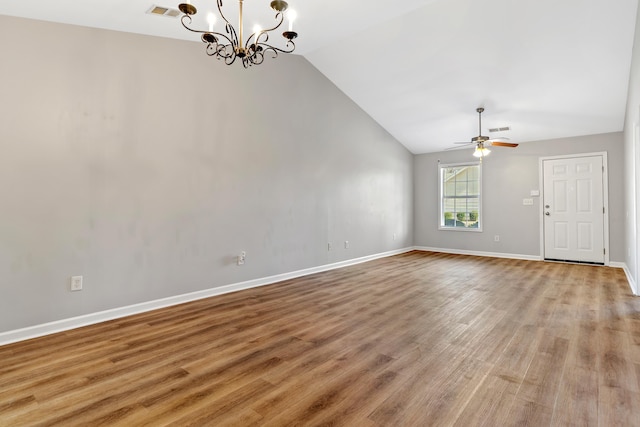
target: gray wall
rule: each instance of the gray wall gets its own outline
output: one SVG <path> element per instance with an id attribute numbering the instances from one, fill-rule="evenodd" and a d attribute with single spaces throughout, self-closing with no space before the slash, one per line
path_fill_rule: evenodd
<path id="1" fill-rule="evenodd" d="M 610 261 L 624 261 L 623 143 L 622 132 L 525 143 L 516 148 L 493 148 L 491 154 L 483 160 L 482 179 L 483 232 L 469 232 L 438 230 L 438 159 L 443 163 L 466 162 L 476 160 L 472 156 L 473 149 L 456 150 L 420 155 L 415 157 L 414 171 L 415 245 L 437 248 L 500 253 L 514 255 L 540 256 L 540 197 L 534 197 L 534 206 L 522 206 L 523 198 L 531 198 L 530 190 L 539 190 L 539 157 L 607 151 L 609 175 Z M 500 236 L 500 242 L 493 241 L 495 234 Z"/>
<path id="2" fill-rule="evenodd" d="M 640 131 L 634 142 L 634 128 L 640 127 L 640 9 L 639 7 L 636 23 L 636 28 L 630 77 L 624 133 L 625 181 L 625 233 L 626 237 L 625 252 L 625 262 L 636 286 L 640 278 L 639 274 L 638 257 L 640 253 L 640 242 L 638 238 L 638 224 L 640 224 Z"/>
<path id="3" fill-rule="evenodd" d="M 0 199 L 3 205 L 0 226 L 0 332 L 70 317 L 408 247 L 413 244 L 412 155 L 299 55 L 282 55 L 250 70 L 226 65 L 205 55 L 203 44 L 18 19 L 0 16 L 0 158 Z M 84 275 L 84 291 L 71 293 L 67 290 L 71 275 Z M 241 250 L 247 251 L 247 263 L 240 268 L 233 261 Z M 345 250 L 343 241 L 350 240 L 351 247 Z"/>

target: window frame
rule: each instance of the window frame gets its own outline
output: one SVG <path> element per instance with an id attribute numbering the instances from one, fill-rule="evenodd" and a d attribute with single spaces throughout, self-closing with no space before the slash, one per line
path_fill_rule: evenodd
<path id="1" fill-rule="evenodd" d="M 484 220 L 483 220 L 482 197 L 483 190 L 482 181 L 482 161 L 473 161 L 471 162 L 462 162 L 456 163 L 438 164 L 439 209 L 438 224 L 438 229 L 446 231 L 480 232 L 482 232 Z M 462 167 L 465 166 L 478 166 L 478 227 L 464 227 L 446 226 L 444 216 L 444 207 L 445 203 L 444 192 L 444 173 L 447 168 L 456 167 Z"/>

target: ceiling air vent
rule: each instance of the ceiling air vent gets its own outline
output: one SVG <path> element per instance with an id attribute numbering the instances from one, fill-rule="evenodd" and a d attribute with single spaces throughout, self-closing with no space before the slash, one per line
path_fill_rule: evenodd
<path id="1" fill-rule="evenodd" d="M 170 17 L 177 17 L 182 13 L 177 9 L 152 5 L 150 9 L 147 12 L 148 14 L 165 16 Z"/>
<path id="2" fill-rule="evenodd" d="M 499 127 L 497 128 L 492 128 L 488 129 L 490 133 L 491 132 L 500 132 L 509 131 L 510 129 L 510 127 Z"/>

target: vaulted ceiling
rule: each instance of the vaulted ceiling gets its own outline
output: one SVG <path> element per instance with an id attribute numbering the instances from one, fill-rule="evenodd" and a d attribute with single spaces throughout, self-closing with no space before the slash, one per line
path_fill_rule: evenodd
<path id="1" fill-rule="evenodd" d="M 638 0 L 404 0 L 400 2 L 384 2 L 376 0 L 289 0 L 289 4 L 299 15 L 294 28 L 298 33 L 296 54 L 303 55 L 347 95 L 413 153 L 441 151 L 479 134 L 476 107 L 483 106 L 483 135 L 510 138 L 512 143 L 620 131 L 623 126 Z M 183 29 L 178 19 L 146 13 L 154 6 L 177 8 L 177 4 L 164 0 L 115 0 L 95 2 L 36 0 L 6 1 L 0 2 L 0 14 L 202 42 L 198 36 Z M 257 18 L 264 28 L 274 20 L 268 0 L 245 0 L 245 23 L 250 27 Z M 191 0 L 199 10 L 198 19 L 215 9 L 215 0 Z M 236 0 L 224 0 L 224 6 L 232 17 L 237 7 Z M 511 127 L 507 132 L 489 133 L 488 128 Z M 244 71 L 240 64 L 234 64 L 240 73 Z"/>

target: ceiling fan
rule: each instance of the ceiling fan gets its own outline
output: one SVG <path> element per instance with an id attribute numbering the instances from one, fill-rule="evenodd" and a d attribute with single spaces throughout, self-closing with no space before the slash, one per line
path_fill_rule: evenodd
<path id="1" fill-rule="evenodd" d="M 483 106 L 476 109 L 479 115 L 479 135 L 471 139 L 471 141 L 465 142 L 457 142 L 454 144 L 460 144 L 475 145 L 475 150 L 473 155 L 480 158 L 484 157 L 490 153 L 490 150 L 486 147 L 491 146 L 497 146 L 514 148 L 518 146 L 518 144 L 506 142 L 498 141 L 498 139 L 503 140 L 509 138 L 500 138 L 492 139 L 486 136 L 482 135 L 481 119 L 481 115 L 484 110 Z"/>

